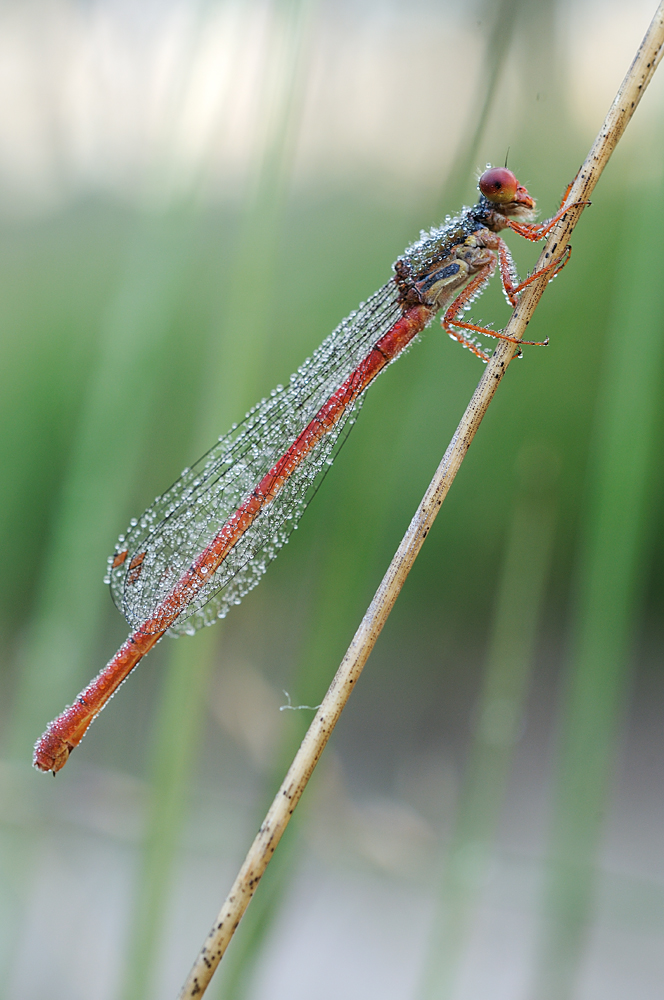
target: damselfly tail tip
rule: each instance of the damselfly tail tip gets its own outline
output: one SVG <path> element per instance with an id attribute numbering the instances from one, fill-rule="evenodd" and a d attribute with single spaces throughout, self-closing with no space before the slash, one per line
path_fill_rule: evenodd
<path id="1" fill-rule="evenodd" d="M 51 772 L 55 775 L 66 763 L 72 748 L 49 726 L 35 745 L 33 756 L 33 766 L 38 770 L 45 772 Z"/>

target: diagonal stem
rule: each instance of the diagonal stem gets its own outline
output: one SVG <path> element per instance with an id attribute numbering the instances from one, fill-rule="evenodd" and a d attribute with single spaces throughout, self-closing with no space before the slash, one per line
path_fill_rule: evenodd
<path id="1" fill-rule="evenodd" d="M 440 464 L 357 631 L 249 851 L 228 896 L 179 995 L 179 1000 L 190 1000 L 203 995 L 247 907 L 385 623 L 401 589 L 512 358 L 548 282 L 546 274 L 526 287 L 504 332 L 517 342 L 501 341 L 490 360 Z M 633 114 L 662 57 L 664 41 L 664 0 L 662 1 L 597 136 L 567 195 L 572 206 L 550 233 L 535 270 L 542 270 L 565 251 L 571 234 L 590 195 Z"/>

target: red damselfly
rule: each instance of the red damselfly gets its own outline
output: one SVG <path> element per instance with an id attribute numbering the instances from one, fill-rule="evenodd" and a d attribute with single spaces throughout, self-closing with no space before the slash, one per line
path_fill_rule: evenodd
<path id="1" fill-rule="evenodd" d="M 444 308 L 442 327 L 484 361 L 489 360 L 477 337 L 478 333 L 509 340 L 503 334 L 462 320 L 460 316 L 481 292 L 498 265 L 505 296 L 513 307 L 521 290 L 542 274 L 555 275 L 565 261 L 558 259 L 520 284 L 508 248 L 498 233 L 507 228 L 530 240 L 541 240 L 570 207 L 564 205 L 554 217 L 539 225 L 532 223 L 536 203 L 508 168 L 488 168 L 479 179 L 479 202 L 420 237 L 396 262 L 392 279 L 343 321 L 291 378 L 258 405 L 128 527 L 109 560 L 108 580 L 115 605 L 123 612 L 133 631 L 109 663 L 48 728 L 35 746 L 34 763 L 40 770 L 58 772 L 93 720 L 139 661 L 167 633 L 191 633 L 221 617 L 258 583 L 267 566 L 289 536 L 355 420 L 366 388 Z"/>

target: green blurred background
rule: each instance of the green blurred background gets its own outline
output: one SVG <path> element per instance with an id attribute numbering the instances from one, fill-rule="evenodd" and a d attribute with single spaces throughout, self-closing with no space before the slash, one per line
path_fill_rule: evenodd
<path id="1" fill-rule="evenodd" d="M 441 2 L 290 0 L 5 3 L 0 10 L 0 271 L 2 368 L 0 881 L 0 996 L 132 1000 L 175 996 L 312 713 L 279 706 L 318 704 L 481 373 L 481 364 L 433 327 L 369 392 L 359 423 L 288 546 L 260 585 L 227 620 L 191 639 L 164 640 L 120 691 L 55 781 L 30 769 L 31 746 L 46 725 L 110 657 L 127 632 L 101 581 L 117 534 L 227 427 L 300 364 L 340 319 L 390 277 L 390 264 L 419 231 L 473 200 L 478 169 L 505 158 L 549 215 L 588 149 L 654 11 L 649 3 Z M 601 1000 L 664 996 L 663 618 L 662 439 L 664 200 L 662 79 L 657 76 L 574 234 L 574 260 L 547 292 L 530 332 L 552 346 L 531 350 L 510 369 L 281 847 L 209 991 L 218 998 Z M 497 286 L 472 308 L 474 319 L 502 324 L 509 313 Z M 538 251 L 509 238 L 522 274 Z"/>

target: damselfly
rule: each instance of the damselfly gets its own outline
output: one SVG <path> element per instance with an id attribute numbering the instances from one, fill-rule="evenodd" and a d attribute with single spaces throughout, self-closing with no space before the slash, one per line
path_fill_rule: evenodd
<path id="1" fill-rule="evenodd" d="M 34 766 L 54 773 L 61 769 L 93 720 L 139 661 L 167 633 L 191 633 L 221 617 L 255 586 L 295 526 L 355 420 L 366 388 L 443 309 L 442 328 L 483 360 L 489 360 L 478 339 L 478 333 L 509 340 L 505 335 L 460 319 L 498 267 L 505 295 L 513 307 L 521 290 L 544 273 L 553 277 L 566 261 L 559 258 L 520 284 L 507 246 L 498 233 L 507 228 L 531 241 L 541 240 L 569 208 L 564 204 L 555 216 L 540 225 L 533 224 L 535 201 L 507 168 L 488 168 L 479 179 L 479 202 L 421 236 L 396 262 L 392 278 L 343 322 L 283 386 L 279 386 L 190 468 L 121 535 L 109 563 L 107 580 L 115 603 L 130 623 L 132 633 L 104 669 L 50 725 L 35 747 Z"/>

